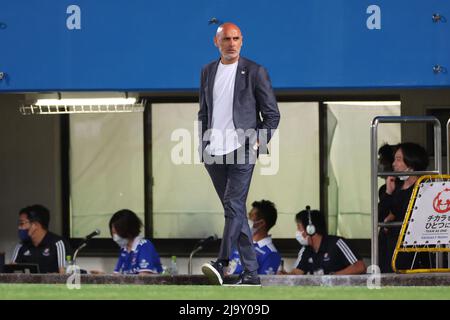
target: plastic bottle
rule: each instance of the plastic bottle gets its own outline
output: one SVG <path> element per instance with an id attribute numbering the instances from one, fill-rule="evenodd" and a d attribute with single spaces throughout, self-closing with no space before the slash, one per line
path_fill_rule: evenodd
<path id="1" fill-rule="evenodd" d="M 67 274 L 67 271 L 69 271 L 69 267 L 74 265 L 74 263 L 71 256 L 69 254 L 67 257 L 66 255 L 66 259 L 65 268 Z"/>
<path id="2" fill-rule="evenodd" d="M 176 256 L 172 256 L 171 258 L 170 273 L 172 275 L 177 275 L 178 273 L 177 263 L 176 260 Z"/>

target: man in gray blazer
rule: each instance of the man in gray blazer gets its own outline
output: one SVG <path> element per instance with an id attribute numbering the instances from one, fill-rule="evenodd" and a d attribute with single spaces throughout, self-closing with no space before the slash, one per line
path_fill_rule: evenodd
<path id="1" fill-rule="evenodd" d="M 267 144 L 278 125 L 280 116 L 276 100 L 267 71 L 261 65 L 239 56 L 242 43 L 242 35 L 240 30 L 234 23 L 224 23 L 217 30 L 214 42 L 220 52 L 221 58 L 210 63 L 202 69 L 199 97 L 200 109 L 198 113 L 198 119 L 200 123 L 200 156 L 211 178 L 224 209 L 225 223 L 221 245 L 217 261 L 202 265 L 202 271 L 209 279 L 212 284 L 223 284 L 224 269 L 228 264 L 233 248 L 238 249 L 244 270 L 237 284 L 250 285 L 260 285 L 260 280 L 257 274 L 258 265 L 246 214 L 246 201 L 256 159 L 259 153 L 267 153 Z"/>

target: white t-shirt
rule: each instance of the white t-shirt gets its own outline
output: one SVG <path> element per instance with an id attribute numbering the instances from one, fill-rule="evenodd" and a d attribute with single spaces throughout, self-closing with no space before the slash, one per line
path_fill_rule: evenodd
<path id="1" fill-rule="evenodd" d="M 237 149 L 241 146 L 238 141 L 238 136 L 233 121 L 233 102 L 235 81 L 238 62 L 237 60 L 234 64 L 225 64 L 219 63 L 215 78 L 213 90 L 213 105 L 212 126 L 212 130 L 210 138 L 210 143 L 205 150 L 212 155 L 225 155 Z"/>

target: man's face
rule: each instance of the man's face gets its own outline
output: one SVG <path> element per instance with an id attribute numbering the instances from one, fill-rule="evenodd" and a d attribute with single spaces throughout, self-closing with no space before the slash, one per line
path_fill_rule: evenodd
<path id="1" fill-rule="evenodd" d="M 38 223 L 36 222 L 31 222 L 29 219 L 27 214 L 24 213 L 19 215 L 18 228 L 20 230 L 26 230 L 28 234 L 28 236 L 32 237 L 38 227 Z"/>
<path id="2" fill-rule="evenodd" d="M 111 232 L 112 236 L 116 235 L 117 233 L 116 229 L 115 228 L 113 224 L 111 227 Z"/>
<path id="3" fill-rule="evenodd" d="M 297 222 L 297 229 L 299 233 L 300 231 L 300 235 L 301 234 L 303 238 L 307 239 L 308 243 L 308 246 L 311 242 L 311 238 L 306 232 L 306 228 L 304 227 L 302 223 Z"/>
<path id="4" fill-rule="evenodd" d="M 217 33 L 214 39 L 214 43 L 219 50 L 223 59 L 224 60 L 229 63 L 232 63 L 238 60 L 240 52 L 242 45 L 242 36 L 240 30 L 236 26 L 232 25 L 225 25 L 221 31 Z"/>
<path id="5" fill-rule="evenodd" d="M 263 219 L 259 218 L 257 209 L 255 208 L 251 208 L 253 209 L 249 212 L 248 217 L 249 220 L 252 221 L 252 225 L 253 229 L 258 230 L 256 231 L 261 231 L 265 229 L 265 222 Z"/>
<path id="6" fill-rule="evenodd" d="M 30 229 L 31 225 L 30 221 L 29 220 L 27 215 L 25 214 L 21 214 L 19 215 L 18 228 L 20 230 L 26 230 Z"/>
<path id="7" fill-rule="evenodd" d="M 258 219 L 257 212 L 255 208 L 251 208 L 253 209 L 248 213 L 248 219 L 253 221 L 257 221 Z"/>

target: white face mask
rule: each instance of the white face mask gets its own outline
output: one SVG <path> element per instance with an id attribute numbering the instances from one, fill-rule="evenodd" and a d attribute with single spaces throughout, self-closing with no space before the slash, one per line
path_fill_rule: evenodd
<path id="1" fill-rule="evenodd" d="M 406 181 L 410 176 L 399 176 L 399 179 L 402 181 Z M 407 172 L 414 171 L 410 168 L 408 168 L 404 171 L 409 171 Z"/>
<path id="2" fill-rule="evenodd" d="M 117 243 L 119 247 L 123 248 L 124 246 L 125 248 L 128 243 L 128 240 L 123 238 L 116 234 L 113 234 L 113 238 L 114 242 L 116 242 Z"/>
<path id="3" fill-rule="evenodd" d="M 254 224 L 253 220 L 249 219 L 248 218 L 248 222 L 250 229 L 252 229 Z"/>
<path id="4" fill-rule="evenodd" d="M 248 219 L 249 226 L 251 230 L 253 236 L 261 227 L 261 226 L 259 227 L 255 227 L 255 224 L 260 224 L 258 223 L 262 221 L 260 220 L 254 221 L 250 219 Z"/>
<path id="5" fill-rule="evenodd" d="M 308 240 L 307 238 L 303 237 L 302 233 L 301 232 L 297 230 L 296 232 L 296 236 L 295 236 L 297 241 L 303 246 L 307 246 L 309 245 Z"/>

